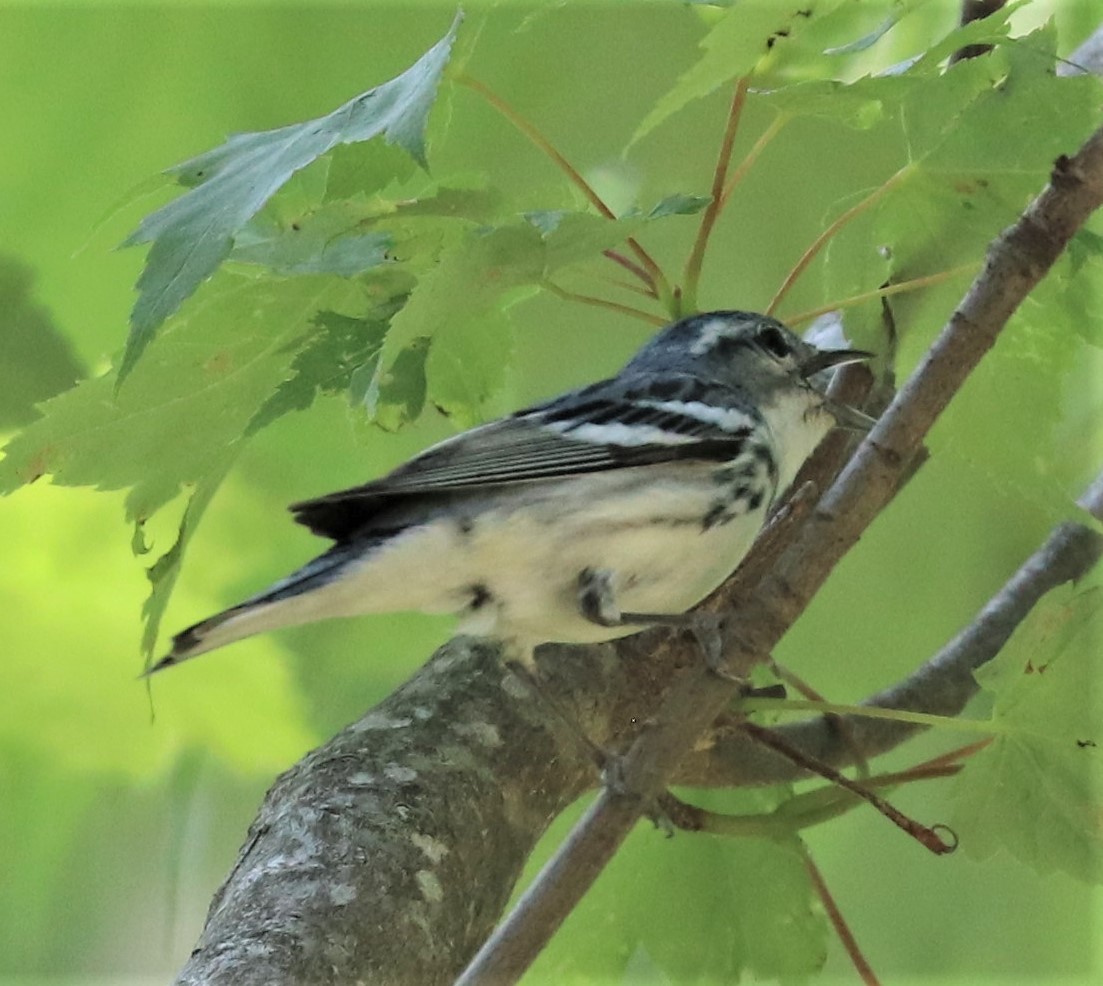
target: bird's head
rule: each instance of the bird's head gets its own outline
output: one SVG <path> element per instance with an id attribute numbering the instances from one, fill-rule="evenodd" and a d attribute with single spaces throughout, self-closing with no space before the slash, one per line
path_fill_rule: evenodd
<path id="1" fill-rule="evenodd" d="M 824 372 L 834 367 L 870 359 L 873 353 L 851 349 L 821 349 L 804 341 L 779 321 L 766 315 L 739 311 L 715 311 L 687 317 L 662 329 L 624 368 L 629 372 L 684 372 L 744 393 L 756 406 L 768 406 L 797 388 L 814 391 L 822 397 L 826 384 Z M 828 400 L 825 405 L 841 425 L 867 430 L 872 422 L 859 412 Z"/>

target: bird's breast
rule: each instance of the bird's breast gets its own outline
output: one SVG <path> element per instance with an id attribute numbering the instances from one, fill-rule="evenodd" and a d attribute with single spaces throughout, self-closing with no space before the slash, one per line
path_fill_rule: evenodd
<path id="1" fill-rule="evenodd" d="M 622 612 L 683 613 L 719 585 L 737 567 L 759 531 L 776 488 L 776 466 L 772 456 L 757 448 L 728 463 L 680 463 L 624 469 L 535 486 L 524 494 L 503 495 L 472 522 L 467 533 L 470 570 L 466 583 L 479 586 L 478 606 L 468 605 L 466 631 L 503 634 L 533 642 L 597 642 L 633 632 L 639 627 L 613 628 L 598 626 L 581 616 L 578 595 L 578 575 L 587 568 L 609 572 Z"/>

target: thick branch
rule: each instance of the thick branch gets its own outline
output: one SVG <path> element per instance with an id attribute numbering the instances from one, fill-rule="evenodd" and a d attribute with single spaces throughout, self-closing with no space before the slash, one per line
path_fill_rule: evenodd
<path id="1" fill-rule="evenodd" d="M 448 981 L 496 922 L 533 843 L 550 821 L 594 779 L 592 767 L 559 751 L 571 748 L 571 739 L 555 735 L 521 684 L 502 672 L 497 650 L 462 638 L 443 647 L 415 677 L 377 707 L 282 775 L 268 794 L 230 876 L 213 901 L 204 933 L 177 982 L 183 984 L 369 983 L 426 985 Z M 594 687 L 601 687 L 600 671 L 575 670 Z"/>

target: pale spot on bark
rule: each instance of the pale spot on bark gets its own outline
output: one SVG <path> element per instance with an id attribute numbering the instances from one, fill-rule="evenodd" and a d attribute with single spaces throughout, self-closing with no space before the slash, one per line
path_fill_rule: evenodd
<path id="1" fill-rule="evenodd" d="M 336 906 L 346 906 L 357 898 L 357 891 L 355 886 L 344 884 L 329 887 L 329 897 L 332 903 Z"/>
<path id="2" fill-rule="evenodd" d="M 470 736 L 483 747 L 494 748 L 501 746 L 502 741 L 497 727 L 491 723 L 481 721 L 472 723 L 460 724 L 455 727 L 458 734 L 462 736 Z"/>
<path id="3" fill-rule="evenodd" d="M 443 898 L 443 890 L 438 879 L 431 871 L 425 870 L 420 870 L 415 875 L 415 879 L 424 898 L 429 901 L 435 903 L 440 902 Z"/>
<path id="4" fill-rule="evenodd" d="M 417 779 L 418 775 L 417 771 L 397 763 L 392 762 L 384 768 L 384 774 L 388 779 L 397 783 L 403 783 L 410 782 Z"/>
<path id="5" fill-rule="evenodd" d="M 450 850 L 444 843 L 430 836 L 420 833 L 415 833 L 410 837 L 415 846 L 421 850 L 430 861 L 436 864 L 448 854 Z"/>
<path id="6" fill-rule="evenodd" d="M 370 713 L 348 728 L 353 732 L 362 732 L 378 730 L 399 729 L 412 725 L 413 719 L 409 717 L 390 717 L 380 713 Z"/>

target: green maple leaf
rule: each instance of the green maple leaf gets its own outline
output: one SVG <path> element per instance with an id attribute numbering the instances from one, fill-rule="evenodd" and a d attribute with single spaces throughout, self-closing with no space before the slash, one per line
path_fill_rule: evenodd
<path id="1" fill-rule="evenodd" d="M 381 134 L 426 167 L 425 130 L 428 116 L 461 20 L 458 15 L 447 34 L 403 74 L 358 96 L 321 118 L 268 131 L 236 134 L 220 146 L 169 170 L 189 192 L 145 218 L 123 245 L 153 242 L 138 284 L 139 297 L 132 312 L 130 333 L 118 377 L 123 381 L 161 324 L 229 255 L 239 231 L 291 177 L 337 145 L 369 140 Z"/>
<path id="2" fill-rule="evenodd" d="M 667 841 L 641 825 L 565 925 L 565 933 L 542 954 L 534 970 L 544 981 L 565 982 L 733 983 L 748 980 L 800 984 L 822 966 L 826 955 L 827 920 L 813 908 L 813 892 L 798 842 L 792 837 L 679 837 Z M 692 802 L 727 813 L 744 814 L 771 810 L 784 794 L 778 789 L 756 791 L 694 792 Z M 711 947 L 701 948 L 702 937 Z"/>
<path id="3" fill-rule="evenodd" d="M 319 320 L 318 311 L 360 316 L 364 305 L 361 292 L 350 282 L 316 276 L 260 282 L 224 274 L 171 322 L 123 387 L 117 387 L 114 372 L 82 383 L 41 405 L 42 415 L 6 445 L 0 465 L 0 495 L 48 474 L 56 485 L 128 490 L 127 515 L 139 526 L 183 492 L 190 498 L 176 542 L 149 570 L 154 590 L 146 607 L 147 627 L 144 645 L 149 650 L 187 543 L 209 501 L 235 459 L 255 417 L 262 414 L 270 419 L 301 404 L 325 383 L 296 360 L 302 351 L 325 340 L 335 314 Z M 135 538 L 136 552 L 145 550 L 140 536 Z"/>
<path id="4" fill-rule="evenodd" d="M 37 301 L 32 290 L 34 277 L 30 269 L 13 257 L 0 255 L 0 342 L 0 428 L 25 425 L 37 418 L 36 405 L 72 384 L 85 373 L 69 341 L 53 323 L 50 313 Z"/>
<path id="5" fill-rule="evenodd" d="M 1099 793 L 1103 739 L 1093 692 L 1098 676 L 1098 635 L 1103 622 L 1103 591 L 1096 578 L 1093 587 L 1064 587 L 1053 592 L 1019 629 L 999 657 L 976 674 L 983 687 L 994 694 L 993 726 L 997 733 L 991 745 L 975 758 L 960 778 L 957 791 L 958 804 L 953 823 L 965 850 L 975 858 L 986 859 L 1002 848 L 1043 874 L 1059 869 L 1079 879 L 1097 882 L 1103 879 L 1103 807 Z"/>

